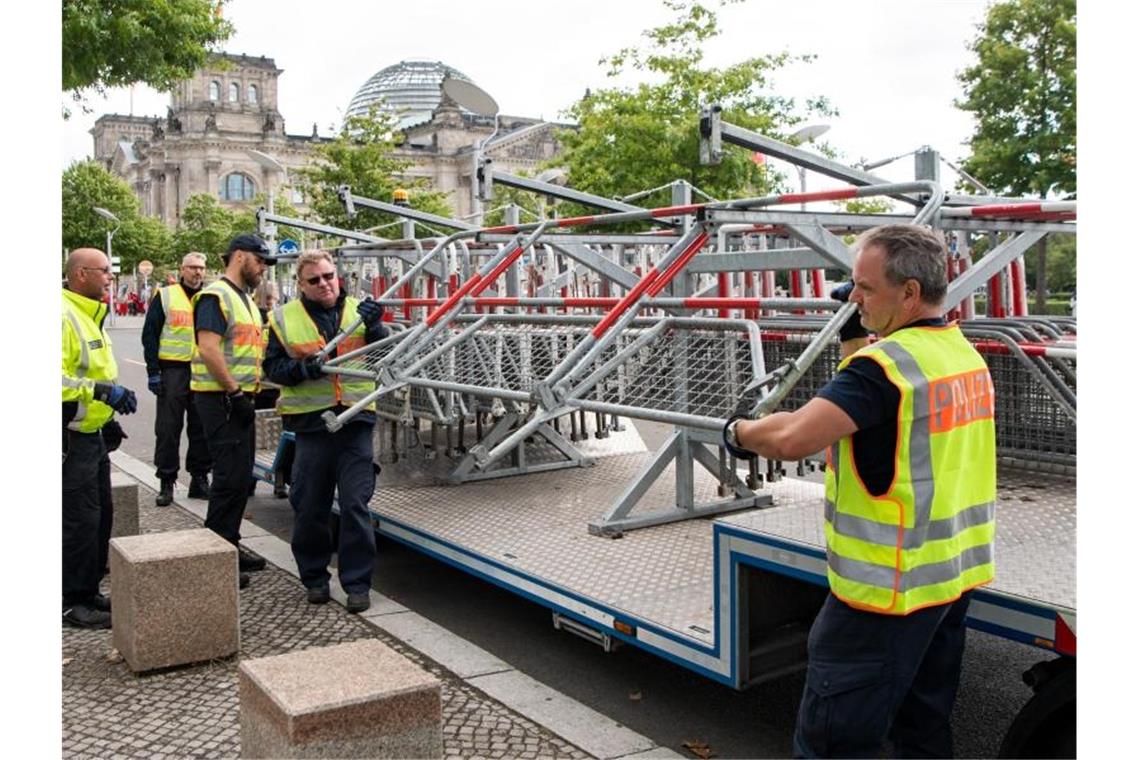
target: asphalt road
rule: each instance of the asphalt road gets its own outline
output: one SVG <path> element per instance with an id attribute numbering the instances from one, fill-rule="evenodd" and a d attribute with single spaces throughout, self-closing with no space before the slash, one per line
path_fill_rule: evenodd
<path id="1" fill-rule="evenodd" d="M 381 540 L 373 588 L 481 647 L 520 670 L 667 747 L 687 755 L 683 741 L 705 742 L 717 757 L 789 757 L 792 731 L 803 682 L 802 674 L 784 677 L 739 693 L 628 645 L 608 655 L 594 644 L 552 628 L 550 611 L 391 541 Z M 1021 681 L 1021 673 L 1048 653 L 986 634 L 970 631 L 954 722 L 957 757 L 995 757 L 1006 729 L 1031 692 Z M 153 402 L 147 388 L 140 341 L 142 318 L 119 317 L 111 330 L 122 383 L 139 393 L 140 411 L 120 420 L 129 437 L 123 451 L 145 462 L 153 461 Z M 288 541 L 293 516 L 287 501 L 273 498 L 269 485 L 260 484 L 246 514 L 257 525 Z M 660 427 L 637 425 L 650 448 L 664 435 Z M 180 477 L 184 486 L 189 482 L 184 472 Z"/>

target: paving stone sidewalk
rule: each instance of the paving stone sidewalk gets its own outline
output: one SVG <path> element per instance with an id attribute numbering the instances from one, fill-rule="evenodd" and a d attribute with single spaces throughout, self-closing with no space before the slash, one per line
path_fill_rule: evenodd
<path id="1" fill-rule="evenodd" d="M 63 757 L 230 758 L 240 754 L 237 658 L 255 658 L 365 638 L 377 638 L 442 680 L 444 755 L 450 758 L 584 758 L 590 755 L 496 701 L 431 660 L 334 603 L 321 606 L 307 605 L 300 581 L 270 564 L 265 571 L 252 574 L 253 583 L 240 593 L 241 648 L 236 658 L 135 676 L 112 648 L 110 631 L 87 631 L 63 625 L 62 656 Z M 140 486 L 140 532 L 147 533 L 201 527 L 198 520 L 178 507 L 156 508 L 152 491 Z"/>

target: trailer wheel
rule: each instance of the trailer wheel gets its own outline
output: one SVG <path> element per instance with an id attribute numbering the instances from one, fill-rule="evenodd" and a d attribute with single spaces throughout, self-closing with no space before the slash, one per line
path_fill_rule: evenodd
<path id="1" fill-rule="evenodd" d="M 1062 657 L 1055 660 L 1039 663 L 1025 673 L 1025 681 L 1034 687 L 1034 695 L 1016 716 L 1004 738 L 999 753 L 1000 758 L 1076 758 L 1076 659 Z"/>

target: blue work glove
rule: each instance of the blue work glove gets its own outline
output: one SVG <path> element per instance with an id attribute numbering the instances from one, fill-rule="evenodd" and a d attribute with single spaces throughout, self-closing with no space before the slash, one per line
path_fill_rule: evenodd
<path id="1" fill-rule="evenodd" d="M 161 397 L 164 393 L 164 384 L 160 373 L 148 374 L 148 390 L 157 397 Z"/>
<path id="2" fill-rule="evenodd" d="M 357 313 L 362 319 L 366 326 L 370 327 L 378 323 L 382 320 L 384 310 L 382 305 L 371 299 L 360 302 L 357 308 Z"/>
<path id="3" fill-rule="evenodd" d="M 303 377 L 307 380 L 314 380 L 321 379 L 324 374 L 321 369 L 324 362 L 324 358 L 318 355 L 313 355 L 302 360 L 301 365 L 301 370 Z"/>
<path id="4" fill-rule="evenodd" d="M 848 340 L 859 339 L 868 337 L 869 333 L 862 324 L 859 313 L 856 311 L 839 330 L 839 340 L 843 342 Z M 830 294 L 831 298 L 841 303 L 847 303 L 855 284 L 849 281 L 833 289 Z"/>
<path id="5" fill-rule="evenodd" d="M 118 384 L 95 383 L 94 398 L 109 405 L 117 412 L 124 414 L 134 413 L 137 409 L 137 400 L 134 392 Z"/>

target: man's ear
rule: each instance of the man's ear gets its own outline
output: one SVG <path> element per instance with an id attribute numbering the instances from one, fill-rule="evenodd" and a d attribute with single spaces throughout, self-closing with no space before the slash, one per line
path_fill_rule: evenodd
<path id="1" fill-rule="evenodd" d="M 908 279 L 904 284 L 904 298 L 908 299 L 913 298 L 917 300 L 921 300 L 921 284 L 915 279 Z"/>

